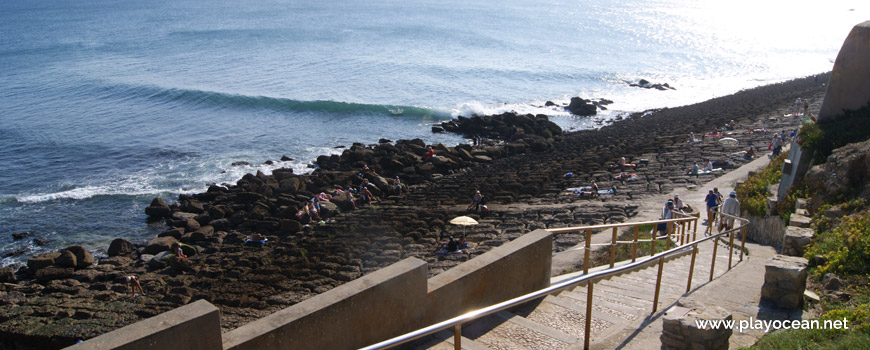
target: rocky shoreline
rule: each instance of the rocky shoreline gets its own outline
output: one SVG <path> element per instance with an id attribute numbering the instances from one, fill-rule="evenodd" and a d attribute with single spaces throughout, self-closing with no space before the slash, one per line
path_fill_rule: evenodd
<path id="1" fill-rule="evenodd" d="M 765 153 L 770 134 L 744 132 L 748 128 L 766 128 L 773 131 L 793 130 L 800 120 L 782 117 L 798 96 L 820 104 L 828 74 L 753 89 L 692 105 L 637 114 L 599 130 L 565 133 L 543 116 L 509 114 L 460 119 L 442 124 L 443 130 L 486 137 L 483 145 L 425 145 L 421 140 L 384 141 L 376 145 L 354 144 L 341 155 L 319 157 L 313 174 L 299 175 L 287 169 L 247 175 L 231 186 L 211 186 L 206 193 L 180 197 L 173 205 L 157 198 L 146 211 L 151 218 L 165 221 L 168 229 L 142 248 L 120 239 L 111 244 L 108 258 L 94 262 L 86 250 L 75 247 L 31 259 L 25 267 L 0 269 L 0 344 L 9 347 L 56 348 L 112 330 L 202 298 L 221 308 L 223 330 L 230 330 L 407 257 L 417 257 L 429 262 L 430 274 L 435 275 L 534 229 L 626 221 L 636 214 L 639 204 L 654 195 L 703 184 L 717 174 L 690 176 L 685 171 L 705 158 L 725 160 L 727 154 L 746 149 L 750 143 Z M 476 189 L 487 195 L 490 211 L 484 216 L 472 214 L 481 224 L 467 229 L 448 224 L 451 218 L 463 214 Z M 732 137 L 740 139 L 740 147 L 730 147 L 711 140 L 690 144 L 686 142 L 691 131 L 698 137 L 735 119 L 740 126 Z M 602 188 L 617 187 L 617 192 L 594 199 L 580 199 L 565 194 L 565 188 L 587 186 L 593 179 Z M 435 255 L 439 242 L 466 232 L 470 247 L 461 254 Z M 332 196 L 336 189 L 361 188 L 365 180 L 378 201 L 354 206 L 346 192 Z M 307 203 L 322 192 L 330 201 L 320 201 L 322 223 L 296 216 Z M 619 181 L 611 164 L 623 156 L 638 166 L 634 180 Z M 122 280 L 129 275 L 138 275 L 147 295 L 130 297 Z M 565 249 L 583 241 L 577 235 L 556 236 L 556 251 Z M 169 251 L 174 242 L 182 242 L 187 259 L 175 259 Z M 269 238 L 265 244 L 244 244 L 253 232 Z M 403 193 L 391 194 L 395 176 L 402 180 Z M 437 156 L 425 158 L 430 146 Z"/>

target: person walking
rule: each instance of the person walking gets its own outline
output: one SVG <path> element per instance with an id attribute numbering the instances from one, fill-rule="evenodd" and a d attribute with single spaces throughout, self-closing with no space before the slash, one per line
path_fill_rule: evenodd
<path id="1" fill-rule="evenodd" d="M 731 215 L 736 217 L 740 215 L 740 204 L 736 197 L 737 197 L 736 191 L 731 191 L 728 198 L 724 202 L 722 206 L 722 213 L 725 214 Z M 733 229 L 734 218 L 727 216 L 723 216 L 720 220 L 720 224 L 718 229 L 720 233 L 723 229 L 728 230 Z"/>

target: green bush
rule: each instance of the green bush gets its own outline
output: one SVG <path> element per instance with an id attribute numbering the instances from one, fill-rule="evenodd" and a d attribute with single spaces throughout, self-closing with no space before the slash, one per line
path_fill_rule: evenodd
<path id="1" fill-rule="evenodd" d="M 816 273 L 822 275 L 829 272 L 850 274 L 870 272 L 870 211 L 866 211 L 844 219 L 837 227 L 830 231 L 819 234 L 816 242 L 806 251 L 805 256 L 810 258 L 816 255 L 821 255 L 825 257 L 825 264 L 816 268 Z"/>
<path id="2" fill-rule="evenodd" d="M 782 165 L 787 157 L 787 153 L 783 153 L 775 158 L 763 169 L 749 178 L 744 182 L 736 187 L 736 192 L 739 194 L 742 208 L 749 211 L 750 215 L 761 217 L 765 217 L 767 210 L 767 198 L 769 195 L 767 189 L 769 185 L 777 183 L 781 180 L 782 175 L 781 171 Z"/>

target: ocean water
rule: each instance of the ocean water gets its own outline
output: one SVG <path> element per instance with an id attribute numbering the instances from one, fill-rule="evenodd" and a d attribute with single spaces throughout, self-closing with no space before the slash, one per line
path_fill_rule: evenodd
<path id="1" fill-rule="evenodd" d="M 851 26 L 870 18 L 867 4 L 861 1 L 789 2 L 667 0 L 649 1 L 533 1 L 511 0 L 486 2 L 405 0 L 332 1 L 219 0 L 209 1 L 7 0 L 0 2 L 0 255 L 19 253 L 0 260 L 0 266 L 18 263 L 35 254 L 80 243 L 99 255 L 112 239 L 120 237 L 142 242 L 163 229 L 147 223 L 143 210 L 156 195 L 172 201 L 178 194 L 204 191 L 209 183 L 233 183 L 246 173 L 289 166 L 302 173 L 317 155 L 340 153 L 339 145 L 414 138 L 451 145 L 467 141 L 458 136 L 431 134 L 429 125 L 460 115 L 512 111 L 548 114 L 565 129 L 593 128 L 623 113 L 693 103 L 747 88 L 828 71 Z M 610 110 L 594 118 L 574 118 L 561 110 L 541 107 L 545 101 L 566 102 L 573 96 L 613 99 Z M 646 90 L 627 86 L 641 78 L 676 87 L 670 91 Z M 31 238 L 13 242 L 12 233 L 32 232 Z M 263 165 L 286 154 L 295 160 Z M 33 237 L 49 241 L 45 246 L 35 245 Z M 250 166 L 230 165 L 245 160 Z"/>

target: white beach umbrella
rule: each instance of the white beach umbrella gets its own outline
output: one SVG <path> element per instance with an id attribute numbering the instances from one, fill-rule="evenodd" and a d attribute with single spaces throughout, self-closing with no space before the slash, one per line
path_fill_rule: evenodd
<path id="1" fill-rule="evenodd" d="M 466 227 L 467 226 L 477 225 L 478 223 L 476 220 L 468 216 L 459 216 L 454 218 L 449 221 L 452 224 Z M 463 236 L 465 236 L 465 227 L 463 230 Z"/>
<path id="2" fill-rule="evenodd" d="M 720 144 L 728 146 L 734 146 L 738 144 L 739 142 L 737 139 L 728 137 L 724 137 L 717 141 L 720 143 Z"/>

